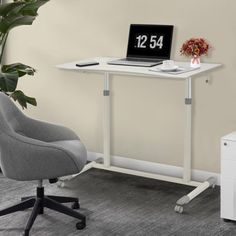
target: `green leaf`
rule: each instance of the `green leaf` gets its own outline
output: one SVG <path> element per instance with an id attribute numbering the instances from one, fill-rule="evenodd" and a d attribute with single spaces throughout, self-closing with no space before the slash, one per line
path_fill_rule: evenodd
<path id="1" fill-rule="evenodd" d="M 0 32 L 5 34 L 6 33 L 11 29 L 18 26 L 25 25 L 31 25 L 35 19 L 35 16 L 25 16 L 19 15 L 21 16 L 15 15 L 13 16 L 8 16 L 0 21 Z"/>
<path id="2" fill-rule="evenodd" d="M 50 0 L 28 0 L 30 1 L 24 0 L 26 1 L 15 1 L 11 3 L 5 3 L 0 5 L 0 16 L 2 16 L 4 17 L 8 15 L 17 15 L 15 14 L 25 15 L 36 16 L 37 14 L 38 9 L 43 5 L 49 1 Z"/>
<path id="3" fill-rule="evenodd" d="M 37 16 L 37 12 L 40 7 L 49 1 L 50 0 L 40 0 L 36 1 L 29 1 L 29 3 L 25 4 L 26 5 L 22 8 L 21 8 L 20 12 L 24 15 Z"/>
<path id="4" fill-rule="evenodd" d="M 18 26 L 25 25 L 31 25 L 35 19 L 36 18 L 38 9 L 43 5 L 49 1 L 50 0 L 34 0 L 28 1 L 24 0 L 26 1 L 17 1 L 0 5 L 0 16 L 2 16 L 2 18 L 0 18 L 0 32 L 5 34 L 6 33 L 11 29 Z"/>
<path id="5" fill-rule="evenodd" d="M 16 87 L 17 87 L 18 79 L 18 74 L 16 73 L 1 73 L 0 71 L 0 90 L 4 91 L 5 92 L 11 92 L 15 91 Z"/>
<path id="6" fill-rule="evenodd" d="M 0 47 L 1 45 L 0 54 L 0 64 L 1 62 L 4 49 L 8 34 L 10 30 L 16 27 L 24 25 L 31 25 L 35 19 L 37 15 L 38 9 L 50 0 L 14 0 L 10 3 L 5 3 L 0 5 Z M 0 91 L 7 93 L 11 93 L 11 97 L 21 105 L 23 109 L 27 108 L 27 104 L 37 105 L 36 98 L 26 96 L 21 90 L 16 90 L 17 85 L 19 77 L 26 75 L 34 75 L 35 69 L 27 65 L 20 63 L 15 63 L 13 64 L 5 65 L 0 68 Z"/>
<path id="7" fill-rule="evenodd" d="M 37 103 L 35 98 L 26 96 L 21 90 L 17 90 L 15 91 L 10 95 L 13 99 L 13 100 L 18 102 L 22 107 L 22 109 L 27 108 L 27 103 L 31 104 L 32 105 L 37 106 Z"/>
<path id="8" fill-rule="evenodd" d="M 20 77 L 21 77 L 27 74 L 28 75 L 29 75 L 33 76 L 36 71 L 35 69 L 27 65 L 20 63 L 13 63 L 15 64 L 11 64 L 2 66 L 2 72 L 7 73 L 17 73 L 19 78 Z"/>
<path id="9" fill-rule="evenodd" d="M 7 3 L 0 5 L 0 16 L 6 17 L 5 16 L 10 14 L 14 11 L 15 12 L 17 8 L 18 10 L 20 6 L 24 6 L 26 4 L 23 2 L 14 2 L 12 3 Z"/>

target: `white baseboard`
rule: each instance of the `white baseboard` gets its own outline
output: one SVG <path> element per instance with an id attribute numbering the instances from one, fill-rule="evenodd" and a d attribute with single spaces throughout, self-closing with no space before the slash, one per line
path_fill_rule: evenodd
<path id="1" fill-rule="evenodd" d="M 120 156 L 113 156 L 112 155 L 111 160 L 112 165 L 119 167 L 132 169 L 133 170 L 148 172 L 157 174 L 161 174 L 170 176 L 175 177 L 182 177 L 183 168 L 175 166 L 145 161 L 122 157 Z M 195 181 L 203 182 L 210 177 L 214 176 L 217 180 L 217 185 L 220 185 L 220 174 L 218 173 L 204 171 L 198 170 L 192 170 L 192 180 Z M 88 159 L 89 161 L 93 161 L 100 157 L 104 156 L 103 155 L 102 153 L 88 152 Z"/>

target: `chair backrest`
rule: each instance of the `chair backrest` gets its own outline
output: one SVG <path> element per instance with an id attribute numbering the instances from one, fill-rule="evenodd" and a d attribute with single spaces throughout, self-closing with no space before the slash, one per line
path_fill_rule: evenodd
<path id="1" fill-rule="evenodd" d="M 24 134 L 22 130 L 23 129 L 22 122 L 25 116 L 21 110 L 16 106 L 10 97 L 1 92 L 0 93 L 0 166 L 4 175 L 9 178 L 19 180 L 24 180 L 25 176 L 25 173 L 31 173 L 31 166 L 32 162 L 30 158 L 29 150 L 31 150 L 33 145 L 32 146 L 25 142 L 23 137 L 28 138 Z"/>
<path id="2" fill-rule="evenodd" d="M 69 140 L 68 137 L 79 142 L 79 138 L 72 132 L 64 127 L 34 120 L 27 117 L 21 111 L 8 96 L 0 92 L 0 165 L 3 173 L 6 177 L 17 180 L 31 180 L 48 179 L 77 173 L 85 163 L 86 159 L 86 150 L 82 144 L 78 144 L 78 149 L 74 155 L 73 143 L 71 146 L 71 151 L 59 145 L 55 144 L 55 142 L 60 140 L 59 136 Z M 39 135 L 30 135 L 33 133 L 39 133 Z M 77 160 L 81 154 L 81 160 Z M 51 136 L 51 140 L 47 138 Z"/>
<path id="3" fill-rule="evenodd" d="M 8 96 L 1 92 L 0 93 L 0 134 L 2 133 L 17 132 L 20 128 L 20 126 L 18 118 L 23 115 L 22 114 L 22 113 L 11 100 Z M 1 147 L 1 142 L 0 145 Z M 0 139 L 1 141 L 1 137 Z"/>
<path id="4" fill-rule="evenodd" d="M 0 158 L 1 168 L 4 175 L 8 177 L 12 177 L 19 176 L 21 170 L 17 170 L 16 166 L 20 164 L 18 164 L 19 158 L 18 160 L 18 155 L 16 155 L 14 138 L 17 131 L 20 131 L 20 126 L 19 119 L 23 114 L 11 100 L 8 96 L 1 92 L 0 93 Z"/>

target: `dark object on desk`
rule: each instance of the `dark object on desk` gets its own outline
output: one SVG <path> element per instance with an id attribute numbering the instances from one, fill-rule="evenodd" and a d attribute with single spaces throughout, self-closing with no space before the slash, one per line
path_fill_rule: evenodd
<path id="1" fill-rule="evenodd" d="M 79 173 L 87 162 L 87 153 L 84 146 L 76 134 L 68 128 L 31 119 L 25 116 L 13 103 L 8 96 L 0 92 L 0 134 L 1 166 L 3 174 L 8 178 L 20 181 L 27 181 L 38 180 L 38 184 L 36 196 L 25 197 L 21 199 L 21 203 L 15 205 L 2 210 L 0 210 L 0 216 L 6 215 L 33 207 L 33 209 L 24 231 L 24 236 L 28 236 L 30 231 L 37 216 L 44 213 L 45 207 L 78 219 L 80 220 L 76 225 L 76 229 L 83 229 L 86 225 L 86 220 L 85 216 L 74 210 L 79 208 L 78 198 L 58 196 L 44 196 L 43 179 L 49 179 L 50 182 L 56 182 L 58 177 Z M 60 203 L 68 203 L 73 202 L 72 209 Z"/>
<path id="2" fill-rule="evenodd" d="M 173 28 L 175 27 L 172 25 L 157 25 L 131 24 L 130 27 L 129 37 L 126 58 L 115 60 L 108 62 L 108 64 L 115 65 L 137 66 L 148 67 L 154 66 L 162 63 L 163 60 L 169 60 L 170 58 L 172 42 Z"/>
<path id="3" fill-rule="evenodd" d="M 78 67 L 84 67 L 89 66 L 98 65 L 100 64 L 96 61 L 88 61 L 86 62 L 80 62 L 75 65 Z"/>

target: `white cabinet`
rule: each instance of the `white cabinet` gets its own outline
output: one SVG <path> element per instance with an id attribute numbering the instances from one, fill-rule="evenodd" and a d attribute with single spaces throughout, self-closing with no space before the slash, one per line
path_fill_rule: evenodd
<path id="1" fill-rule="evenodd" d="M 225 219 L 234 220 L 236 221 L 236 132 L 234 132 L 230 134 L 223 137 L 222 136 L 221 143 L 221 218 Z"/>

